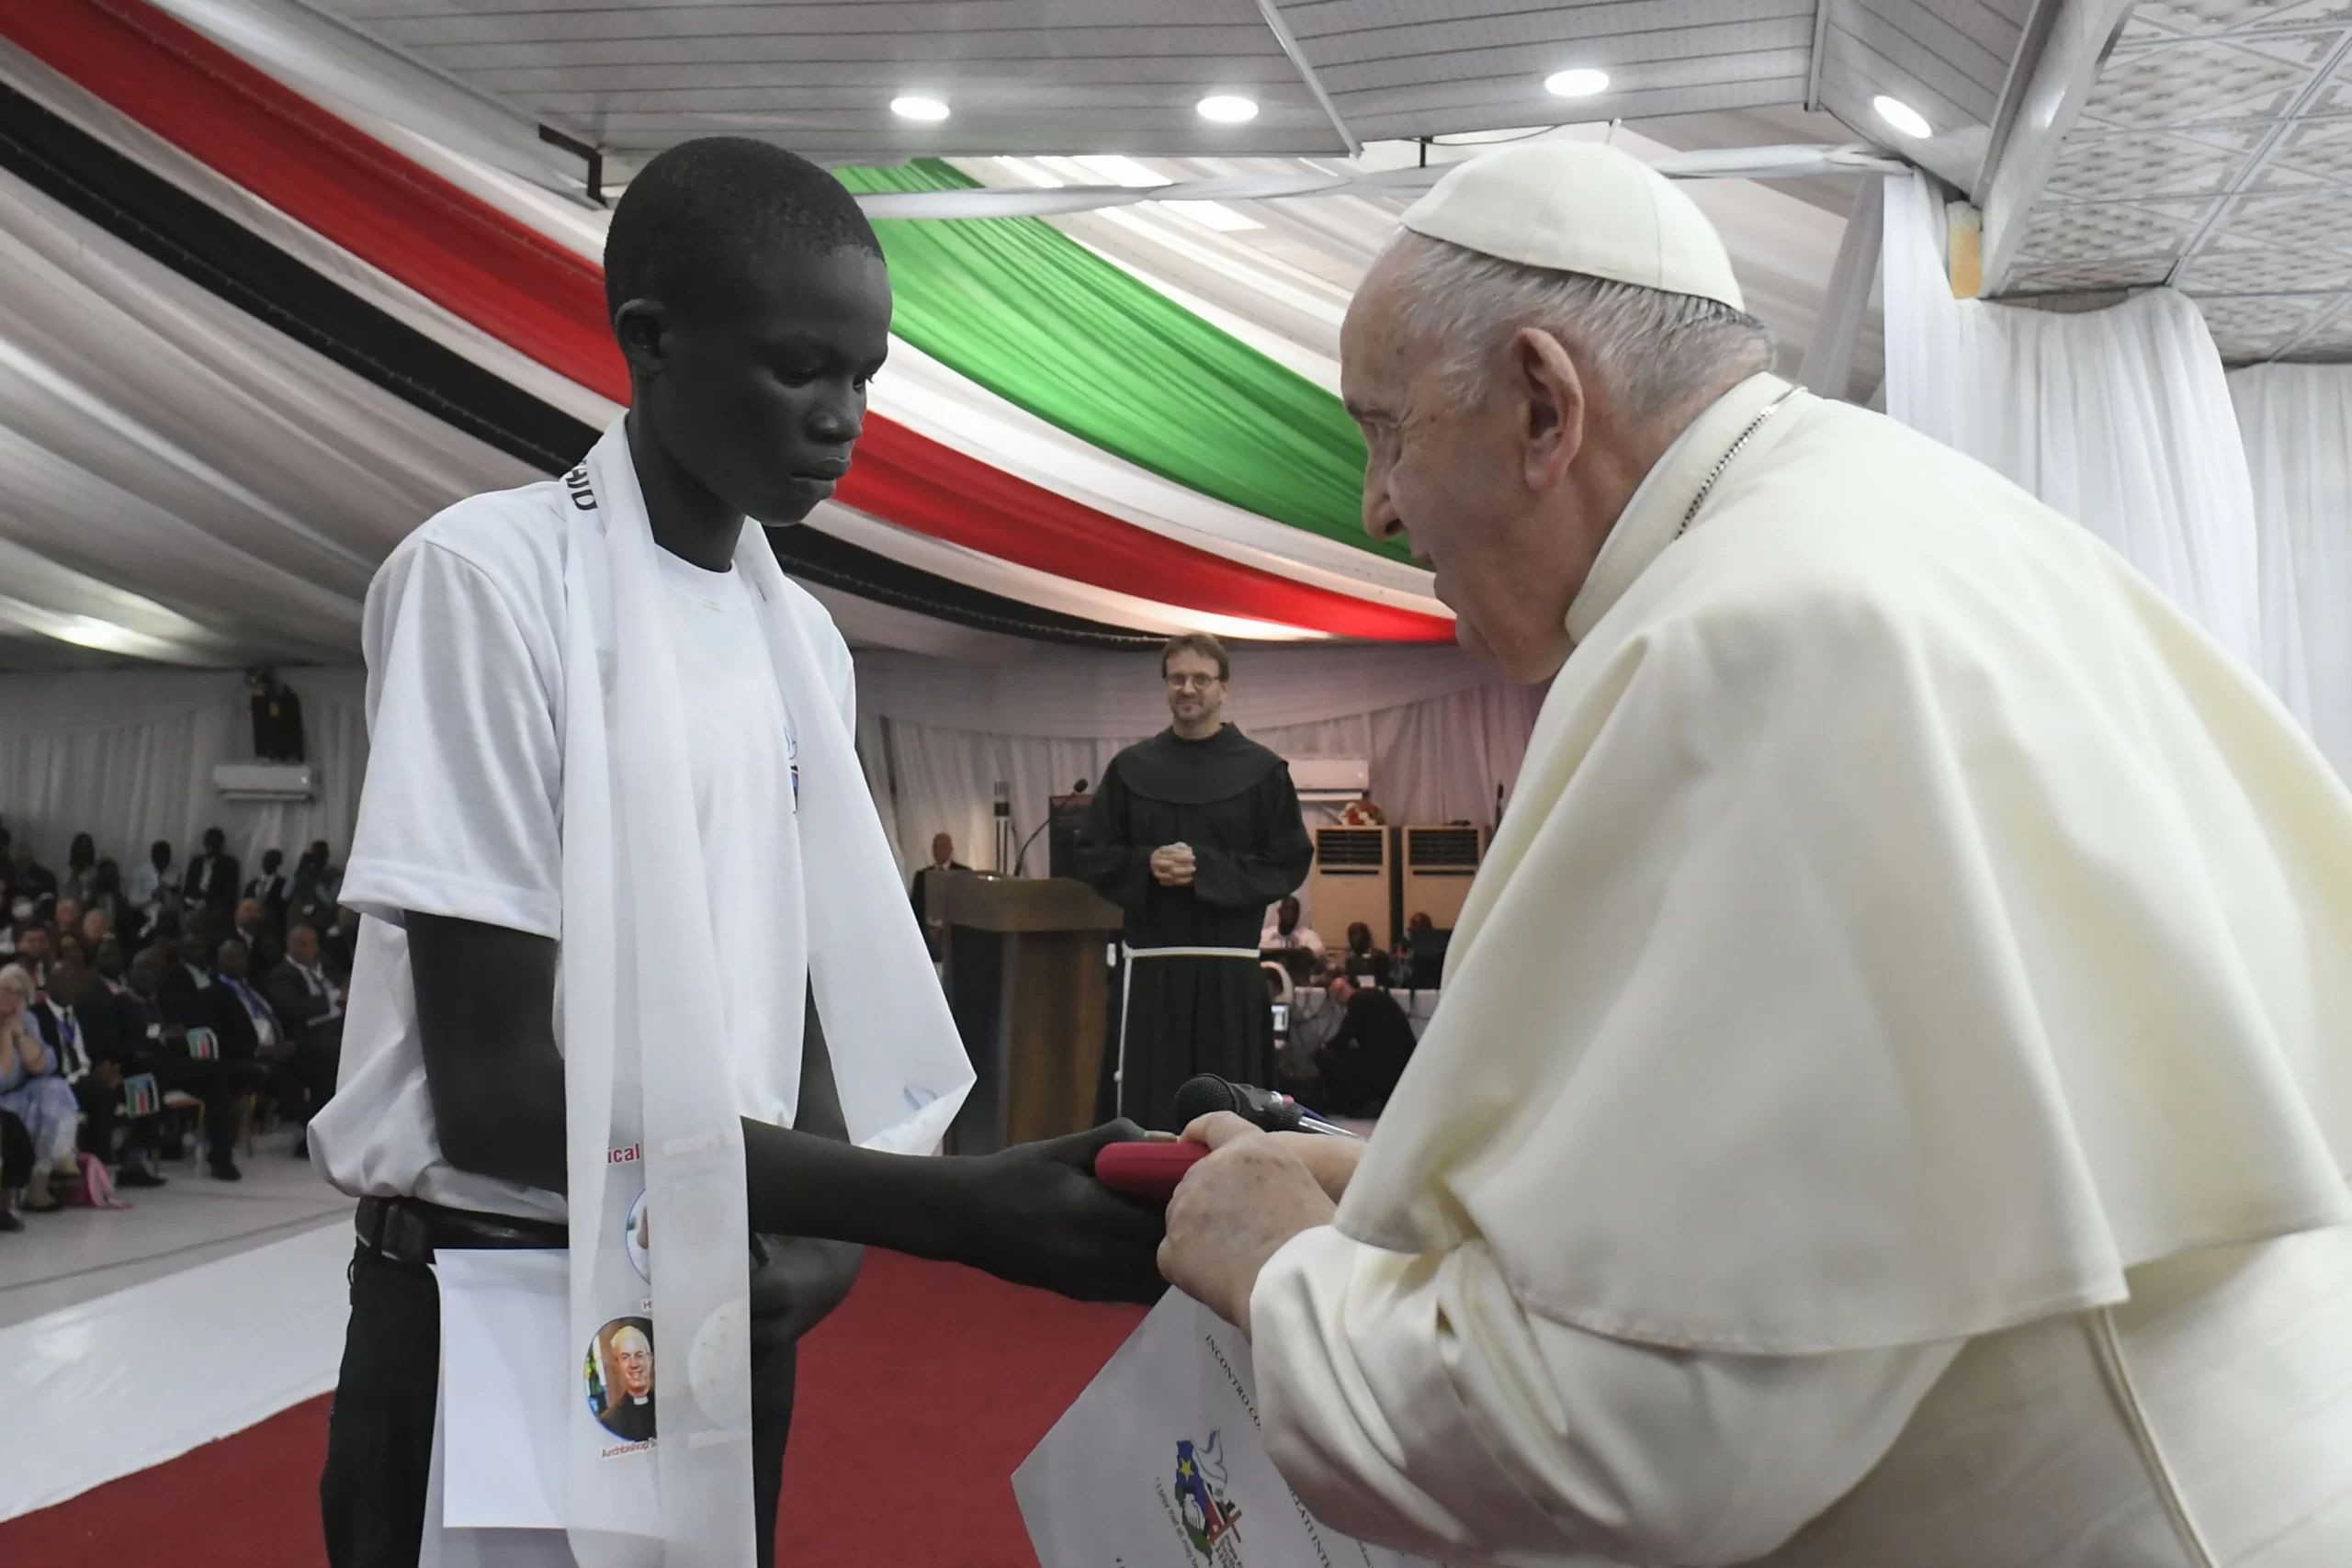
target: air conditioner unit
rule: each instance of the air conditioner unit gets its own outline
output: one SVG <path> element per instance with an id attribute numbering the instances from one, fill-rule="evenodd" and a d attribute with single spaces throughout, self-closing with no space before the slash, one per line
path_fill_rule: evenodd
<path id="1" fill-rule="evenodd" d="M 1295 790 L 1302 803 L 1324 803 L 1353 801 L 1363 797 L 1369 789 L 1369 762 L 1363 758 L 1309 757 L 1286 759 Z"/>
<path id="2" fill-rule="evenodd" d="M 254 763 L 223 763 L 215 766 L 213 776 L 217 791 L 226 800 L 253 802 L 299 802 L 315 799 L 315 773 L 308 764 Z"/>
<path id="3" fill-rule="evenodd" d="M 1475 826 L 1402 826 L 1401 908 L 1407 921 L 1414 913 L 1428 913 L 1435 929 L 1450 930 L 1457 924 L 1464 900 L 1481 863 L 1486 831 Z"/>
<path id="4" fill-rule="evenodd" d="M 1343 946 L 1346 929 L 1351 922 L 1362 921 L 1371 930 L 1376 946 L 1385 951 L 1396 940 L 1392 914 L 1393 835 L 1388 828 L 1329 826 L 1315 829 L 1316 858 L 1310 882 L 1314 927 L 1333 950 Z"/>

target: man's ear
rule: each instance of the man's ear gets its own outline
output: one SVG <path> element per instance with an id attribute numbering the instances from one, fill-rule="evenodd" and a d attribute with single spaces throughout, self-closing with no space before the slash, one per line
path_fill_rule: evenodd
<path id="1" fill-rule="evenodd" d="M 1508 372 L 1521 405 L 1521 428 L 1515 433 L 1521 446 L 1523 479 L 1532 490 L 1549 491 L 1561 484 L 1581 446 L 1589 402 L 1578 368 L 1558 338 L 1544 330 L 1531 327 L 1519 330 L 1507 350 Z"/>
<path id="2" fill-rule="evenodd" d="M 653 376 L 667 367 L 668 309 L 658 299 L 637 298 L 624 302 L 613 315 L 616 338 L 634 376 Z"/>

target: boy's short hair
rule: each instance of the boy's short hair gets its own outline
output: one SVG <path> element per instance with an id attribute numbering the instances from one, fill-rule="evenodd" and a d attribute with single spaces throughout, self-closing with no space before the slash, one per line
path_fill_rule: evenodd
<path id="1" fill-rule="evenodd" d="M 786 247 L 820 254 L 849 249 L 881 257 L 879 242 L 852 194 L 826 170 L 786 149 L 744 137 L 715 137 L 685 141 L 660 152 L 628 183 L 615 210 L 605 243 L 605 272 L 608 317 L 632 299 L 660 299 L 673 305 L 747 276 L 760 261 Z"/>

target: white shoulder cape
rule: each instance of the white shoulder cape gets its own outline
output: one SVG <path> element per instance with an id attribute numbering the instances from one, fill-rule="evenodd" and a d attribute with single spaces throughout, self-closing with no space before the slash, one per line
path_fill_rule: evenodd
<path id="1" fill-rule="evenodd" d="M 2259 684 L 2094 537 L 1989 471 L 1879 416 L 1798 393 L 1730 465 L 1683 537 L 1675 533 L 1708 470 L 1782 383 L 1759 376 L 1705 412 L 1636 495 L 1569 618 L 1579 643 L 1548 695 L 1517 789 L 1452 942 L 1442 1002 L 1340 1210 L 1339 1227 L 1366 1244 L 1417 1254 L 1483 1238 L 1527 1305 L 1582 1328 L 1661 1346 L 1786 1354 L 1956 1338 L 2126 1297 L 2125 1269 L 2169 1254 L 2352 1221 L 2352 796 Z"/>

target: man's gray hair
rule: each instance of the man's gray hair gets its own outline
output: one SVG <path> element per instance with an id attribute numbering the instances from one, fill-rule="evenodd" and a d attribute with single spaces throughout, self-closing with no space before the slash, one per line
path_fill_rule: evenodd
<path id="1" fill-rule="evenodd" d="M 1773 350 L 1770 332 L 1758 319 L 1713 299 L 1505 260 L 1401 229 L 1387 247 L 1401 267 L 1397 282 L 1407 330 L 1439 353 L 1437 371 L 1447 395 L 1469 402 L 1479 399 L 1506 341 L 1521 328 L 1537 327 L 1559 338 L 1604 379 L 1632 418 L 1661 416 L 1771 367 Z"/>

